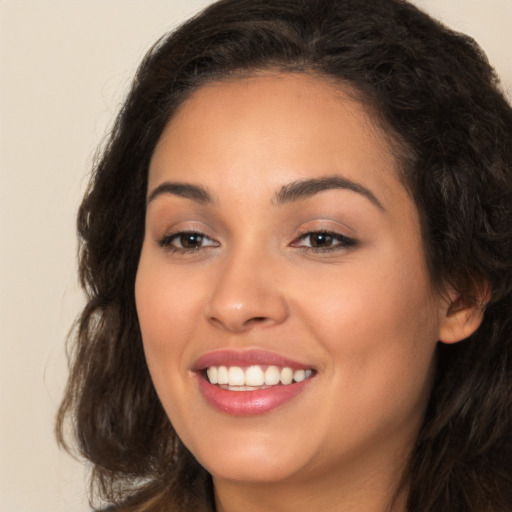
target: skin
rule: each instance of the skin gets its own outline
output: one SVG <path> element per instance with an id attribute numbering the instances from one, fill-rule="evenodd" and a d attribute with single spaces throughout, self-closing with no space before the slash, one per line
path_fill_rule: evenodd
<path id="1" fill-rule="evenodd" d="M 163 133 L 150 164 L 145 237 L 136 282 L 136 301 L 148 365 L 159 397 L 180 438 L 213 477 L 218 511 L 292 511 L 311 510 L 365 512 L 388 510 L 404 466 L 417 434 L 430 392 L 437 340 L 458 341 L 475 329 L 480 319 L 470 314 L 449 315 L 449 300 L 434 293 L 426 271 L 416 207 L 396 176 L 398 166 L 386 140 L 363 106 L 332 84 L 310 75 L 269 73 L 206 85 L 195 92 L 180 108 Z M 199 392 L 193 363 L 206 352 L 224 348 L 269 350 L 314 368 L 316 373 L 302 393 L 284 405 L 264 414 L 241 418 L 212 409 Z M 362 192 L 337 187 L 279 204 L 275 194 L 291 182 L 329 176 L 346 178 L 370 191 L 375 200 Z M 165 182 L 189 183 L 210 191 L 212 203 L 167 191 L 154 195 L 154 191 Z M 341 243 L 336 237 L 319 251 L 311 247 L 311 231 L 326 231 L 355 240 L 354 245 Z M 178 232 L 197 231 L 204 235 L 195 249 L 182 250 Z M 401 494 L 392 510 L 405 510 Z"/>

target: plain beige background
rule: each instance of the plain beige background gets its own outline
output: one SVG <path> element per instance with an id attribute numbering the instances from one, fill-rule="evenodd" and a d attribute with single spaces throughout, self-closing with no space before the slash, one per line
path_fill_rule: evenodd
<path id="1" fill-rule="evenodd" d="M 147 48 L 161 34 L 211 1 L 204 0 L 0 0 L 0 336 L 2 351 L 0 359 L 0 509 L 11 512 L 84 512 L 88 510 L 84 467 L 56 448 L 53 436 L 53 420 L 66 378 L 64 343 L 67 331 L 80 308 L 81 296 L 76 283 L 74 218 L 94 152 L 118 108 L 137 65 Z M 415 0 L 418 4 L 453 27 L 470 34 L 482 45 L 503 78 L 507 91 L 512 91 L 512 60 L 508 51 L 511 46 L 512 0 Z"/>

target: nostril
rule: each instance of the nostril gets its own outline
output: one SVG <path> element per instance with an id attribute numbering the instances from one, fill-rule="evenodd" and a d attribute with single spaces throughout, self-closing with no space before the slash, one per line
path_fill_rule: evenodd
<path id="1" fill-rule="evenodd" d="M 268 319 L 265 317 L 252 317 L 254 318 L 250 318 L 246 323 L 252 323 L 250 322 L 257 323 L 262 323 L 266 321 Z"/>
<path id="2" fill-rule="evenodd" d="M 264 324 L 270 321 L 269 317 L 263 316 L 256 316 L 248 318 L 246 321 L 243 322 L 243 328 L 248 328 L 255 325 Z"/>

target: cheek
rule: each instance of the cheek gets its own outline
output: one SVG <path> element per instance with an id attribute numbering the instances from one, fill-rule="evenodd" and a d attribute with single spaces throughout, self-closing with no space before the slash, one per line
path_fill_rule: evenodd
<path id="1" fill-rule="evenodd" d="M 350 390 L 350 395 L 356 398 L 355 402 L 371 404 L 376 407 L 391 403 L 423 401 L 429 385 L 439 326 L 437 308 L 430 291 L 430 285 L 420 262 L 411 257 L 411 265 L 397 265 L 391 257 L 387 265 L 385 259 L 370 269 L 368 265 L 351 265 L 349 273 L 338 267 L 329 279 L 324 279 L 322 287 L 315 286 L 313 281 L 303 287 L 301 293 L 299 316 L 303 318 L 303 328 L 311 333 L 322 345 L 330 360 L 333 388 Z"/>
<path id="2" fill-rule="evenodd" d="M 143 249 L 141 256 L 135 284 L 135 295 L 138 317 L 145 345 L 157 348 L 161 345 L 162 349 L 171 344 L 175 346 L 178 341 L 188 336 L 195 323 L 193 319 L 197 317 L 199 289 L 191 279 L 183 280 L 177 272 L 172 273 L 167 269 L 164 261 L 146 254 Z M 187 286 L 182 286 L 185 281 Z"/>
<path id="3" fill-rule="evenodd" d="M 426 331 L 436 332 L 438 312 L 431 293 L 429 284 L 421 265 L 400 265 L 396 263 L 368 265 L 365 260 L 358 264 L 335 267 L 329 275 L 316 276 L 313 272 L 301 284 L 294 293 L 302 311 L 300 315 L 308 318 L 312 324 L 336 337 L 358 337 L 363 333 L 380 333 L 372 338 L 366 338 L 369 343 L 393 332 L 400 338 L 409 338 L 412 343 L 416 333 Z"/>
<path id="4" fill-rule="evenodd" d="M 173 403 L 174 390 L 179 394 L 183 382 L 177 377 L 188 371 L 186 366 L 188 341 L 193 338 L 197 323 L 197 312 L 199 307 L 197 299 L 199 292 L 192 280 L 187 280 L 187 286 L 180 286 L 180 280 L 176 273 L 170 273 L 164 258 L 154 255 L 143 247 L 135 284 L 135 299 L 146 359 L 156 389 L 164 405 Z"/>
<path id="5" fill-rule="evenodd" d="M 181 424 L 183 414 L 176 416 L 175 412 L 184 409 L 183 401 L 186 396 L 186 381 L 182 377 L 189 374 L 187 368 L 189 341 L 193 338 L 197 323 L 197 290 L 189 280 L 186 286 L 180 288 L 179 281 L 174 274 L 169 272 L 166 264 L 152 254 L 146 253 L 143 248 L 136 279 L 135 288 L 136 304 L 146 360 L 157 393 L 164 408 L 174 427 L 185 431 Z"/>

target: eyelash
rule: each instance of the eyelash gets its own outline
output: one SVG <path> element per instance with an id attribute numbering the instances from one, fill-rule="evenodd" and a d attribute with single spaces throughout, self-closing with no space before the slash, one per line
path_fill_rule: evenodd
<path id="1" fill-rule="evenodd" d="M 331 252 L 347 250 L 357 245 L 357 241 L 344 235 L 326 230 L 315 230 L 311 231 L 308 231 L 300 235 L 292 242 L 291 246 L 315 253 Z M 312 236 L 325 237 L 327 241 L 335 242 L 334 245 L 323 246 L 315 247 L 311 245 L 300 245 L 299 242 L 309 238 L 310 244 L 312 243 Z"/>
<path id="2" fill-rule="evenodd" d="M 325 230 L 312 230 L 301 234 L 289 245 L 308 252 L 323 253 L 341 251 L 350 249 L 357 245 L 357 240 L 338 233 Z M 203 233 L 196 231 L 181 231 L 164 236 L 157 244 L 162 248 L 173 253 L 184 254 L 192 254 L 202 249 L 206 249 L 212 247 L 218 247 L 220 244 Z M 200 244 L 205 241 L 210 242 L 206 245 L 201 245 L 193 247 L 183 247 L 184 237 L 194 237 L 198 238 Z M 334 243 L 333 245 L 323 246 L 312 246 L 312 236 L 320 237 L 325 237 L 325 241 Z M 181 240 L 181 247 L 172 244 L 173 242 Z M 301 245 L 301 241 L 306 241 L 309 237 L 309 245 Z"/>
<path id="3" fill-rule="evenodd" d="M 174 253 L 187 254 L 197 252 L 198 250 L 210 247 L 218 247 L 219 244 L 201 232 L 191 230 L 193 231 L 181 231 L 168 235 L 167 235 L 158 241 L 158 245 L 166 250 Z M 191 247 L 189 248 L 183 247 L 183 238 L 188 236 L 189 237 L 196 236 L 202 241 L 206 240 L 213 243 L 203 246 Z M 172 244 L 173 242 L 181 239 L 181 247 Z"/>

